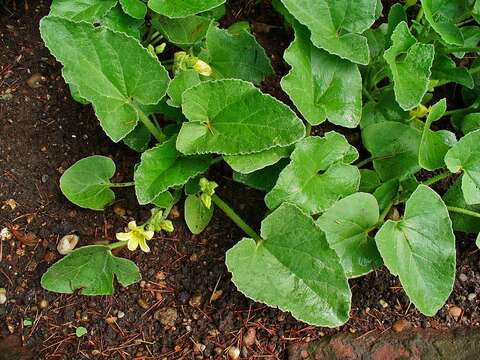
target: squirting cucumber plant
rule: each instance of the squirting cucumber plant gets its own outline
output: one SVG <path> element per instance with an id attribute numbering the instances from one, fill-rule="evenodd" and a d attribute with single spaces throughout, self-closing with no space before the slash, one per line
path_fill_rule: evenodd
<path id="1" fill-rule="evenodd" d="M 280 84 L 297 111 L 259 89 L 259 85 L 274 72 L 268 57 L 244 21 L 223 29 L 218 22 L 225 13 L 225 0 L 53 0 L 50 14 L 41 21 L 41 35 L 46 45 L 63 67 L 63 76 L 77 101 L 92 105 L 105 133 L 115 142 L 122 142 L 141 154 L 130 183 L 114 183 L 115 161 L 105 156 L 92 156 L 75 162 L 61 177 L 60 189 L 71 202 L 86 209 L 102 210 L 115 200 L 114 188 L 134 186 L 139 204 L 152 206 L 152 216 L 144 223 L 129 222 L 127 231 L 117 231 L 118 242 L 107 245 L 91 245 L 76 249 L 51 267 L 42 277 L 42 286 L 50 291 L 88 295 L 113 294 L 113 276 L 125 287 L 140 280 L 139 270 L 133 262 L 113 255 L 111 249 L 126 246 L 132 251 L 149 251 L 148 243 L 160 231 L 174 231 L 167 217 L 173 205 L 183 200 L 186 224 L 194 234 L 202 233 L 218 208 L 248 235 L 226 253 L 226 263 L 236 287 L 248 297 L 292 313 L 298 319 L 314 325 L 336 327 L 348 321 L 351 302 L 350 278 L 360 277 L 383 265 L 399 279 L 408 297 L 421 313 L 432 316 L 443 306 L 453 288 L 456 260 L 454 231 L 472 234 L 480 233 L 480 61 L 476 58 L 480 50 L 480 0 L 410 0 L 394 4 L 386 11 L 379 0 L 273 0 L 273 6 L 285 19 L 286 35 L 290 29 L 295 37 L 283 56 L 290 69 Z M 232 168 L 235 181 L 264 192 L 268 211 L 258 234 L 216 193 L 217 184 L 207 178 L 210 165 L 221 162 Z M 443 96 L 453 89 L 458 95 L 454 106 Z M 336 131 L 324 132 L 323 122 L 334 123 Z M 360 136 L 344 137 L 346 127 Z"/>

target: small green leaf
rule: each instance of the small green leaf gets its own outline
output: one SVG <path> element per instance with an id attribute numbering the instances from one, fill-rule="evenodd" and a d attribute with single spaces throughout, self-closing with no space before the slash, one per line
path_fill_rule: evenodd
<path id="1" fill-rule="evenodd" d="M 335 251 L 339 257 L 347 277 L 357 277 L 368 273 L 378 267 L 383 263 L 376 247 L 375 240 L 368 235 L 368 232 L 372 230 L 379 220 L 379 210 L 377 200 L 373 195 L 359 192 L 348 196 L 340 200 L 331 207 L 317 219 L 316 224 L 325 232 L 327 240 L 330 245 Z"/>
<path id="2" fill-rule="evenodd" d="M 422 0 L 422 7 L 424 11 L 425 17 L 434 30 L 440 35 L 445 42 L 451 45 L 463 46 L 464 41 L 461 30 L 454 24 L 458 21 L 461 21 L 467 10 L 466 6 L 466 1 L 462 0 Z"/>
<path id="3" fill-rule="evenodd" d="M 459 124 L 459 129 L 463 134 L 467 134 L 473 131 L 480 129 L 480 113 L 471 113 L 464 116 L 459 116 L 460 119 Z"/>
<path id="4" fill-rule="evenodd" d="M 157 196 L 152 202 L 156 207 L 164 209 L 170 206 L 174 200 L 173 196 L 172 195 L 169 191 L 165 191 Z"/>
<path id="5" fill-rule="evenodd" d="M 262 93 L 250 83 L 240 80 L 219 80 L 204 82 L 184 92 L 182 106 L 185 115 L 189 121 L 183 124 L 177 139 L 177 147 L 179 151 L 185 154 L 219 153 L 225 155 L 232 155 L 245 154 L 264 151 L 276 147 L 287 146 L 294 143 L 303 137 L 305 133 L 305 127 L 299 118 L 285 105 L 271 96 Z"/>
<path id="6" fill-rule="evenodd" d="M 44 273 L 41 279 L 41 285 L 45 290 L 61 293 L 71 294 L 77 289 L 81 295 L 88 295 L 92 296 L 101 295 L 112 295 L 114 292 L 113 280 L 114 274 L 119 282 L 124 288 L 141 280 L 141 276 L 138 267 L 131 261 L 126 259 L 113 256 L 111 252 L 107 246 L 99 245 L 91 245 L 82 247 L 73 251 L 50 267 L 46 273 Z"/>
<path id="7" fill-rule="evenodd" d="M 465 209 L 477 212 L 480 212 L 480 205 L 468 205 L 465 200 L 463 194 L 461 187 L 462 180 L 459 177 L 449 188 L 445 194 L 444 193 L 443 199 L 446 205 Z M 480 220 L 479 218 L 466 215 L 454 212 L 451 212 L 450 215 L 452 222 L 454 231 L 459 231 L 467 233 L 480 233 Z"/>
<path id="8" fill-rule="evenodd" d="M 218 28 L 212 24 L 209 28 L 206 37 L 206 52 L 200 55 L 200 58 L 208 63 L 212 69 L 212 78 L 217 79 L 222 79 L 231 78 L 240 79 L 258 84 L 273 72 L 269 59 L 263 48 L 249 32 L 244 30 L 237 33 L 233 34 L 226 30 Z"/>
<path id="9" fill-rule="evenodd" d="M 120 3 L 124 11 L 130 16 L 137 19 L 142 19 L 146 16 L 147 8 L 144 2 L 140 0 L 119 0 Z"/>
<path id="10" fill-rule="evenodd" d="M 420 170 L 418 162 L 418 154 L 421 137 L 420 131 L 402 123 L 388 121 L 370 125 L 363 129 L 362 134 L 363 143 L 365 147 L 372 155 L 374 159 L 373 164 L 379 176 L 383 181 L 396 178 L 403 178 Z"/>
<path id="11" fill-rule="evenodd" d="M 399 192 L 400 188 L 399 182 L 397 179 L 393 179 L 387 181 L 382 184 L 375 190 L 373 194 L 377 200 L 379 207 L 381 213 L 382 213 L 393 204 L 394 199 L 396 198 Z"/>
<path id="12" fill-rule="evenodd" d="M 138 120 L 138 105 L 156 104 L 165 95 L 169 80 L 168 73 L 160 63 L 135 39 L 122 33 L 115 32 L 103 27 L 98 27 L 85 23 L 75 23 L 65 19 L 48 16 L 42 19 L 40 26 L 42 38 L 52 53 L 64 66 L 63 75 L 67 82 L 76 85 L 81 96 L 93 104 L 97 115 L 104 130 L 113 141 L 118 142 L 134 129 Z"/>
<path id="13" fill-rule="evenodd" d="M 203 12 L 211 10 L 225 3 L 226 0 L 191 0 L 187 1 L 183 0 L 148 0 L 148 7 L 159 14 L 166 16 L 170 18 L 182 18 L 197 14 Z"/>
<path id="14" fill-rule="evenodd" d="M 78 326 L 80 327 L 76 327 L 75 332 L 77 338 L 78 338 L 82 337 L 88 333 L 88 330 L 84 327 L 82 326 Z"/>
<path id="15" fill-rule="evenodd" d="M 102 210 L 115 199 L 115 195 L 110 188 L 110 180 L 115 173 L 115 163 L 108 157 L 95 155 L 79 160 L 64 172 L 60 179 L 60 188 L 63 194 L 73 203 L 81 207 L 96 210 Z"/>
<path id="16" fill-rule="evenodd" d="M 457 67 L 455 62 L 446 55 L 440 55 L 436 54 L 434 62 L 432 68 L 432 79 L 438 80 L 441 84 L 445 84 L 451 82 L 457 83 L 471 89 L 473 88 L 474 84 L 472 76 L 466 68 L 462 67 Z"/>
<path id="17" fill-rule="evenodd" d="M 372 124 L 379 123 L 387 121 L 404 122 L 408 121 L 410 117 L 409 113 L 401 108 L 395 100 L 395 96 L 392 87 L 384 87 L 378 92 L 377 101 L 370 101 L 365 104 L 362 113 L 362 117 L 360 125 L 362 129 Z"/>
<path id="18" fill-rule="evenodd" d="M 394 275 L 398 275 L 405 291 L 410 299 L 421 312 L 428 316 L 433 316 L 443 305 L 452 291 L 455 275 L 455 239 L 448 211 L 441 198 L 431 189 L 424 185 L 420 185 L 407 202 L 404 217 L 401 221 L 388 220 L 382 227 L 375 237 L 379 251 L 387 267 Z"/>
<path id="19" fill-rule="evenodd" d="M 396 28 L 392 35 L 392 46 L 384 53 L 384 57 L 390 67 L 393 76 L 395 96 L 398 103 L 405 110 L 409 110 L 419 105 L 428 88 L 432 65 L 435 53 L 434 46 L 430 44 L 425 44 L 419 43 L 411 33 L 406 22 L 401 22 Z"/>
<path id="20" fill-rule="evenodd" d="M 282 0 L 282 2 L 288 10 L 299 22 L 308 27 L 311 32 L 311 39 L 314 45 L 329 52 L 356 63 L 365 65 L 369 63 L 369 52 L 367 40 L 364 36 L 360 35 L 372 25 L 376 18 L 377 0 L 318 0 L 314 1 L 308 0 Z"/>
<path id="21" fill-rule="evenodd" d="M 141 162 L 135 170 L 134 176 L 135 182 L 135 190 L 139 203 L 143 205 L 154 202 L 156 198 L 167 190 L 172 187 L 183 185 L 190 179 L 207 170 L 210 164 L 209 158 L 205 157 L 182 157 L 175 148 L 175 138 L 171 138 L 165 142 L 151 149 L 144 152 L 141 157 Z"/>
<path id="22" fill-rule="evenodd" d="M 244 174 L 248 174 L 264 168 L 271 165 L 275 164 L 283 158 L 288 158 L 292 151 L 292 147 L 277 147 L 257 153 L 242 155 L 227 155 L 223 157 L 228 164 L 235 171 Z"/>
<path id="23" fill-rule="evenodd" d="M 24 318 L 26 319 L 23 319 L 23 326 L 26 327 L 30 327 L 34 324 L 33 323 L 32 319 L 28 318 Z"/>
<path id="24" fill-rule="evenodd" d="M 475 204 L 480 204 L 480 130 L 476 130 L 469 133 L 459 140 L 447 153 L 445 157 L 445 162 L 449 170 L 454 173 L 463 171 L 464 175 L 462 178 L 462 189 L 466 203 L 470 205 Z"/>
<path id="25" fill-rule="evenodd" d="M 255 189 L 265 192 L 267 192 L 273 189 L 281 171 L 286 167 L 288 163 L 288 159 L 282 159 L 275 164 L 247 174 L 244 174 L 234 171 L 233 175 L 233 179 L 237 182 L 241 183 Z"/>
<path id="26" fill-rule="evenodd" d="M 265 202 L 271 210 L 286 202 L 293 203 L 309 214 L 317 214 L 327 209 L 341 198 L 357 191 L 360 183 L 360 174 L 357 167 L 349 164 L 358 158 L 358 154 L 355 148 L 348 143 L 344 136 L 335 132 L 329 132 L 323 137 L 308 137 L 298 142 L 291 156 L 291 163 L 281 172 L 275 187 L 265 196 Z"/>
<path id="27" fill-rule="evenodd" d="M 311 43 L 309 30 L 298 23 L 294 26 L 295 32 L 295 40 L 285 52 L 284 58 L 291 67 L 290 72 L 281 80 L 281 87 L 286 92 L 308 122 L 313 125 L 318 125 L 326 119 L 335 124 L 351 128 L 356 127 L 360 121 L 362 109 L 362 81 L 358 66 L 347 60 L 339 59 L 325 51 L 317 48 Z"/>
<path id="28" fill-rule="evenodd" d="M 427 118 L 422 134 L 418 157 L 418 162 L 421 167 L 430 171 L 440 168 L 444 166 L 444 157 L 450 147 L 444 140 L 445 140 L 441 132 L 435 132 L 430 129 L 431 124 L 441 118 L 447 109 L 446 99 L 442 99 L 433 106 Z"/>
<path id="29" fill-rule="evenodd" d="M 362 192 L 373 193 L 381 184 L 380 179 L 378 175 L 375 171 L 367 169 L 360 169 L 361 181 L 360 179 L 359 191 Z"/>
<path id="30" fill-rule="evenodd" d="M 214 207 L 207 208 L 200 199 L 197 195 L 188 195 L 185 201 L 184 208 L 184 213 L 185 221 L 190 231 L 194 234 L 199 234 L 207 227 L 211 220 L 214 212 Z"/>
<path id="31" fill-rule="evenodd" d="M 148 149 L 151 138 L 151 134 L 144 124 L 139 123 L 132 132 L 129 133 L 123 140 L 124 143 L 133 150 L 138 152 L 142 152 Z"/>
<path id="32" fill-rule="evenodd" d="M 101 25 L 117 32 L 121 32 L 126 34 L 136 39 L 140 39 L 140 28 L 143 23 L 143 18 L 142 20 L 136 19 L 124 13 L 120 6 L 118 5 L 113 8 L 102 18 L 98 21 Z"/>
<path id="33" fill-rule="evenodd" d="M 388 16 L 388 24 L 386 36 L 387 40 L 388 41 L 387 46 L 391 46 L 391 38 L 394 31 L 397 26 L 402 22 L 406 22 L 407 20 L 407 16 L 404 8 L 401 3 L 396 3 L 390 8 Z"/>
<path id="34" fill-rule="evenodd" d="M 80 21 L 93 22 L 97 21 L 108 13 L 108 11 L 116 5 L 118 0 L 101 0 L 103 1 L 95 0 L 53 0 L 50 10 L 50 15 L 52 15 L 68 19 L 79 22 Z"/>
<path id="35" fill-rule="evenodd" d="M 232 280 L 239 290 L 253 299 L 292 313 L 294 317 L 310 324 L 320 326 L 335 327 L 347 322 L 349 315 L 351 294 L 347 280 L 337 255 L 330 248 L 324 234 L 315 224 L 312 219 L 290 204 L 284 204 L 262 221 L 262 236 L 264 240 L 256 244 L 254 240 L 245 238 L 228 251 L 226 257 L 227 268 L 232 274 Z"/>
<path id="36" fill-rule="evenodd" d="M 168 88 L 167 93 L 170 98 L 169 105 L 176 107 L 180 107 L 182 104 L 182 94 L 188 89 L 200 83 L 201 81 L 199 76 L 197 72 L 193 70 L 185 70 L 187 71 L 182 71 L 176 74 L 174 78 L 170 83 Z"/>
<path id="37" fill-rule="evenodd" d="M 171 19 L 167 17 L 161 16 L 154 17 L 152 20 L 152 24 L 156 30 L 157 30 L 170 42 L 180 47 L 187 47 L 199 43 L 205 36 L 212 20 L 207 17 L 199 16 L 195 15 L 183 18 Z"/>

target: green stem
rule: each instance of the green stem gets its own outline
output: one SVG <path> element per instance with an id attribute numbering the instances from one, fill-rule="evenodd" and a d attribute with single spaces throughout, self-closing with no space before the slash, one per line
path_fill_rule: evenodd
<path id="1" fill-rule="evenodd" d="M 420 22 L 420 21 L 422 18 L 424 14 L 424 12 L 423 7 L 420 7 L 420 9 L 416 16 L 415 21 Z"/>
<path id="2" fill-rule="evenodd" d="M 111 250 L 122 247 L 127 245 L 128 242 L 126 241 L 120 241 L 112 243 L 108 245 L 106 246 Z"/>
<path id="3" fill-rule="evenodd" d="M 430 178 L 422 182 L 423 185 L 425 185 L 429 186 L 451 175 L 452 174 L 450 171 L 446 171 L 442 173 L 441 173 Z"/>
<path id="4" fill-rule="evenodd" d="M 374 160 L 374 157 L 370 157 L 361 161 L 354 165 L 357 166 L 359 168 L 360 168 L 368 164 Z"/>
<path id="5" fill-rule="evenodd" d="M 480 213 L 465 209 L 456 207 L 448 206 L 447 207 L 448 211 L 452 212 L 466 215 L 474 217 L 480 218 Z"/>
<path id="6" fill-rule="evenodd" d="M 464 108 L 452 110 L 446 111 L 443 116 L 449 116 L 459 114 L 470 111 L 471 107 L 466 107 L 468 108 Z"/>
<path id="7" fill-rule="evenodd" d="M 472 75 L 477 73 L 480 72 L 480 66 L 476 67 L 469 69 L 470 74 Z"/>
<path id="8" fill-rule="evenodd" d="M 375 102 L 376 102 L 376 101 L 372 95 L 370 93 L 364 86 L 362 89 L 362 91 L 363 95 L 369 100 Z"/>
<path id="9" fill-rule="evenodd" d="M 134 181 L 131 182 L 119 183 L 110 183 L 109 186 L 112 187 L 128 187 L 136 185 Z"/>
<path id="10" fill-rule="evenodd" d="M 306 129 L 306 135 L 307 137 L 311 135 L 312 125 L 309 123 L 307 123 L 305 127 Z"/>
<path id="11" fill-rule="evenodd" d="M 449 47 L 442 50 L 446 53 L 463 52 L 480 52 L 480 48 L 478 47 Z"/>
<path id="12" fill-rule="evenodd" d="M 155 125 L 150 119 L 142 110 L 137 107 L 137 112 L 141 121 L 147 128 L 152 134 L 155 138 L 160 143 L 164 141 L 166 137 L 160 129 L 155 126 Z"/>
<path id="13" fill-rule="evenodd" d="M 218 206 L 233 222 L 249 236 L 259 243 L 263 239 L 237 214 L 235 212 L 232 208 L 219 197 L 215 193 L 212 197 L 212 200 L 216 206 Z"/>

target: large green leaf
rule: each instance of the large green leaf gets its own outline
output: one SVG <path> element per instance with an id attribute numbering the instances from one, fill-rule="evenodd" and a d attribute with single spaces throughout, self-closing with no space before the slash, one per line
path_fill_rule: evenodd
<path id="1" fill-rule="evenodd" d="M 78 161 L 66 170 L 60 178 L 60 189 L 69 201 L 81 207 L 96 210 L 102 210 L 115 199 L 115 195 L 110 188 L 111 185 L 110 180 L 115 173 L 116 169 L 113 160 L 107 157 L 97 155 L 84 158 Z"/>
<path id="2" fill-rule="evenodd" d="M 477 212 L 480 212 L 480 205 L 468 205 L 465 200 L 463 194 L 461 187 L 462 180 L 459 177 L 449 188 L 445 194 L 444 193 L 443 199 L 446 205 L 465 209 Z M 452 221 L 454 231 L 461 231 L 467 233 L 480 233 L 480 220 L 479 218 L 454 212 L 450 212 L 450 216 Z"/>
<path id="3" fill-rule="evenodd" d="M 189 1 L 181 0 L 149 0 L 148 5 L 152 10 L 162 15 L 166 16 L 170 18 L 181 18 L 200 13 L 206 11 L 211 10 L 223 4 L 227 0 L 187 0 Z"/>
<path id="4" fill-rule="evenodd" d="M 50 10 L 50 14 L 75 21 L 81 21 L 92 22 L 97 21 L 104 16 L 116 5 L 118 0 L 54 0 L 51 5 Z"/>
<path id="5" fill-rule="evenodd" d="M 150 203 L 169 188 L 185 184 L 190 179 L 207 170 L 209 166 L 210 162 L 209 158 L 203 157 L 182 157 L 175 148 L 175 138 L 171 138 L 162 144 L 144 152 L 141 157 L 141 162 L 135 170 L 134 176 L 135 180 L 135 189 L 138 201 L 142 205 Z"/>
<path id="6" fill-rule="evenodd" d="M 401 221 L 388 220 L 382 227 L 375 237 L 378 248 L 386 266 L 394 275 L 398 275 L 405 291 L 417 308 L 425 315 L 432 316 L 442 307 L 452 290 L 455 277 L 455 239 L 448 211 L 440 196 L 427 186 L 420 185 L 407 202 L 404 217 Z"/>
<path id="7" fill-rule="evenodd" d="M 444 166 L 444 157 L 450 147 L 445 141 L 441 131 L 437 131 L 437 132 L 430 130 L 431 124 L 441 118 L 445 112 L 447 106 L 446 99 L 442 99 L 433 106 L 429 114 L 428 114 L 422 134 L 421 143 L 419 148 L 418 161 L 420 166 L 425 169 L 432 171 Z"/>
<path id="8" fill-rule="evenodd" d="M 357 66 L 349 61 L 341 59 L 323 50 L 317 48 L 310 42 L 310 32 L 303 26 L 298 23 L 295 27 L 295 40 L 285 52 L 284 58 L 291 67 L 290 72 L 281 80 L 281 87 L 286 92 L 305 118 L 310 124 L 317 125 L 326 119 L 335 124 L 351 128 L 356 127 L 360 121 L 362 106 L 362 80 Z"/>
<path id="9" fill-rule="evenodd" d="M 142 19 L 146 16 L 147 8 L 145 4 L 142 0 L 119 0 L 120 3 L 124 11 L 130 16 L 137 19 Z"/>
<path id="10" fill-rule="evenodd" d="M 184 208 L 184 213 L 185 221 L 190 231 L 194 234 L 199 234 L 207 227 L 211 220 L 213 215 L 214 209 L 213 205 L 209 208 L 207 208 L 197 195 L 188 195 L 185 201 Z"/>
<path id="11" fill-rule="evenodd" d="M 91 245 L 74 250 L 52 266 L 43 275 L 41 279 L 41 285 L 45 290 L 61 293 L 71 294 L 77 289 L 81 295 L 97 296 L 98 295 L 112 295 L 114 292 L 113 280 L 115 275 L 119 283 L 124 287 L 140 281 L 141 275 L 137 266 L 132 261 L 125 259 L 113 256 L 110 250 L 107 246 L 97 245 Z"/>
<path id="12" fill-rule="evenodd" d="M 240 173 L 247 174 L 251 173 L 264 168 L 271 165 L 275 164 L 283 158 L 289 157 L 292 151 L 292 147 L 277 147 L 262 152 L 244 155 L 238 155 L 224 156 L 224 160 L 228 163 L 233 170 Z"/>
<path id="13" fill-rule="evenodd" d="M 421 137 L 421 131 L 399 122 L 387 121 L 370 125 L 362 130 L 362 138 L 365 148 L 372 154 L 374 167 L 380 177 L 383 181 L 396 178 L 403 178 L 420 170 L 418 162 L 418 154 Z"/>
<path id="14" fill-rule="evenodd" d="M 82 23 L 75 23 L 68 20 L 49 16 L 42 19 L 40 27 L 43 40 L 52 53 L 64 66 L 63 74 L 67 82 L 75 85 L 82 97 L 93 104 L 102 127 L 113 141 L 118 142 L 134 129 L 138 121 L 138 105 L 155 104 L 165 95 L 169 80 L 168 73 L 156 58 L 151 55 L 138 41 L 126 35 L 101 27 L 95 28 L 92 24 Z"/>
<path id="15" fill-rule="evenodd" d="M 191 46 L 201 41 L 205 36 L 211 22 L 211 20 L 207 17 L 193 15 L 188 17 L 175 19 L 171 19 L 167 17 L 161 16 L 154 17 L 152 20 L 152 24 L 168 41 L 181 47 L 184 46 Z"/>
<path id="16" fill-rule="evenodd" d="M 239 290 L 253 299 L 292 313 L 294 317 L 313 325 L 332 327 L 338 326 L 348 321 L 351 298 L 350 288 L 337 255 L 329 246 L 324 234 L 315 224 L 312 219 L 290 204 L 284 204 L 262 221 L 262 236 L 264 240 L 258 243 L 251 239 L 243 239 L 227 252 L 226 259 L 227 268 L 232 274 L 232 280 Z"/>
<path id="17" fill-rule="evenodd" d="M 358 154 L 355 148 L 348 143 L 344 136 L 335 132 L 329 132 L 323 137 L 309 137 L 298 142 L 291 156 L 291 162 L 281 173 L 275 187 L 266 195 L 265 200 L 268 207 L 273 210 L 284 202 L 293 203 L 310 214 L 317 214 L 327 209 L 339 199 L 357 191 L 360 183 L 360 174 L 357 167 L 349 164 L 358 158 Z"/>
<path id="18" fill-rule="evenodd" d="M 246 174 L 239 173 L 234 171 L 233 175 L 233 179 L 237 182 L 241 183 L 255 189 L 265 192 L 267 192 L 273 189 L 281 171 L 286 167 L 288 163 L 288 159 L 281 159 L 280 161 L 273 165 L 268 166 L 259 170 Z"/>
<path id="19" fill-rule="evenodd" d="M 433 44 L 425 44 L 419 43 L 411 33 L 406 22 L 401 22 L 395 29 L 392 35 L 392 46 L 384 53 L 384 57 L 390 67 L 393 76 L 395 96 L 397 101 L 403 109 L 408 110 L 418 106 L 427 90 L 433 61 L 435 53 Z"/>
<path id="20" fill-rule="evenodd" d="M 304 136 L 305 128 L 302 122 L 288 107 L 271 96 L 263 94 L 250 83 L 240 80 L 221 80 L 204 82 L 184 92 L 183 97 L 183 112 L 189 121 L 183 124 L 177 140 L 177 149 L 185 154 L 217 153 L 227 155 L 245 154 L 263 151 L 271 148 L 293 144 Z"/>
<path id="21" fill-rule="evenodd" d="M 328 242 L 335 251 L 339 257 L 347 277 L 357 277 L 366 274 L 382 264 L 381 258 L 377 250 L 375 242 L 368 234 L 379 220 L 379 209 L 377 201 L 373 195 L 359 192 L 348 196 L 340 200 L 327 210 L 316 222 L 325 233 Z"/>
<path id="22" fill-rule="evenodd" d="M 367 40 L 364 36 L 360 35 L 374 23 L 376 16 L 377 0 L 282 0 L 283 3 L 288 10 L 299 22 L 308 27 L 311 32 L 311 38 L 314 45 L 331 53 L 353 62 L 366 65 L 369 61 L 369 52 Z"/>
<path id="23" fill-rule="evenodd" d="M 476 130 L 469 133 L 459 140 L 447 153 L 445 157 L 445 162 L 449 170 L 454 173 L 462 171 L 464 174 L 462 178 L 462 190 L 467 204 L 480 204 L 480 130 Z"/>
<path id="24" fill-rule="evenodd" d="M 425 17 L 432 27 L 442 38 L 447 44 L 462 46 L 464 43 L 462 33 L 455 23 L 460 18 L 467 12 L 466 4 L 466 0 L 422 0 L 422 7 L 424 11 Z"/>
<path id="25" fill-rule="evenodd" d="M 264 49 L 248 31 L 242 30 L 234 34 L 226 30 L 211 25 L 206 36 L 206 52 L 199 56 L 212 67 L 212 77 L 216 79 L 234 78 L 252 82 L 257 84 L 273 73 L 268 56 L 266 54 Z"/>
<path id="26" fill-rule="evenodd" d="M 196 71 L 192 70 L 186 70 L 180 72 L 176 74 L 174 78 L 170 83 L 168 88 L 167 93 L 170 98 L 168 102 L 170 106 L 179 107 L 182 105 L 182 96 L 185 91 L 186 90 L 200 83 L 201 81 L 199 75 Z"/>

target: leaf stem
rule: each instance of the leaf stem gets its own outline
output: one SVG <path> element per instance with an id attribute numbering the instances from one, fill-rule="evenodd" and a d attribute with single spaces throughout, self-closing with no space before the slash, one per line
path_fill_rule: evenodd
<path id="1" fill-rule="evenodd" d="M 478 47 L 447 47 L 442 50 L 446 53 L 461 52 L 480 52 L 480 48 Z"/>
<path id="2" fill-rule="evenodd" d="M 155 126 L 155 125 L 145 113 L 140 109 L 139 109 L 137 105 L 136 109 L 138 114 L 141 121 L 147 128 L 152 134 L 155 138 L 160 143 L 164 141 L 166 137 L 160 129 Z"/>
<path id="3" fill-rule="evenodd" d="M 373 102 L 376 102 L 375 98 L 374 98 L 368 90 L 364 87 L 363 86 L 362 91 L 363 95 L 369 100 Z"/>
<path id="4" fill-rule="evenodd" d="M 479 66 L 469 69 L 470 74 L 472 75 L 477 73 L 480 72 L 480 66 Z"/>
<path id="5" fill-rule="evenodd" d="M 262 238 L 237 214 L 235 212 L 230 206 L 221 199 L 218 195 L 214 194 L 212 197 L 212 201 L 241 229 L 248 235 L 252 238 L 257 242 L 262 241 Z"/>
<path id="6" fill-rule="evenodd" d="M 370 157 L 361 161 L 354 165 L 357 166 L 359 168 L 360 168 L 368 164 L 374 160 L 374 157 Z"/>
<path id="7" fill-rule="evenodd" d="M 424 10 L 423 7 L 420 7 L 420 9 L 416 16 L 415 21 L 420 22 L 420 21 L 422 18 L 424 14 Z"/>
<path id="8" fill-rule="evenodd" d="M 306 130 L 306 137 L 310 136 L 311 134 L 312 129 L 312 125 L 309 123 L 308 122 L 305 126 Z"/>
<path id="9" fill-rule="evenodd" d="M 110 250 L 114 250 L 114 249 L 122 247 L 127 245 L 128 242 L 126 241 L 119 241 L 112 243 L 107 245 L 107 246 Z"/>
<path id="10" fill-rule="evenodd" d="M 430 178 L 422 182 L 423 185 L 425 185 L 429 186 L 451 175 L 452 173 L 449 171 L 445 171 Z"/>
<path id="11" fill-rule="evenodd" d="M 112 187 L 128 187 L 136 185 L 134 181 L 131 182 L 117 183 L 110 183 L 109 186 Z"/>
<path id="12" fill-rule="evenodd" d="M 480 218 L 480 213 L 472 211 L 467 209 L 450 206 L 447 206 L 448 211 L 452 212 L 466 215 L 474 217 Z"/>

